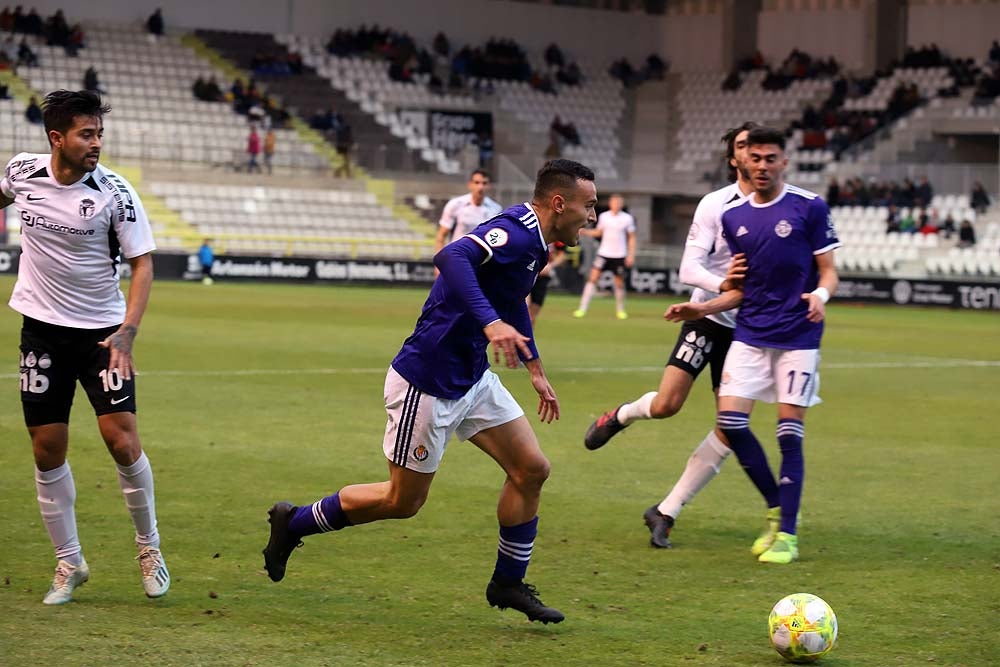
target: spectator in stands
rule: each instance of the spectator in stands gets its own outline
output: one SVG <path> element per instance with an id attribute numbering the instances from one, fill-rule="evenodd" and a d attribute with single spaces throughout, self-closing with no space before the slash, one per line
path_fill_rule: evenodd
<path id="1" fill-rule="evenodd" d="M 839 205 L 840 191 L 840 186 L 837 179 L 834 177 L 829 181 L 825 199 L 829 207 L 834 207 Z"/>
<path id="2" fill-rule="evenodd" d="M 988 62 L 992 65 L 1000 65 L 1000 42 L 994 40 L 989 51 L 988 56 Z"/>
<path id="3" fill-rule="evenodd" d="M 723 91 L 735 91 L 739 89 L 742 83 L 741 74 L 738 69 L 734 68 L 724 80 L 721 86 Z"/>
<path id="4" fill-rule="evenodd" d="M 263 149 L 264 163 L 270 176 L 273 172 L 273 158 L 276 146 L 276 135 L 273 128 L 269 128 L 265 135 Z"/>
<path id="5" fill-rule="evenodd" d="M 644 79 L 649 80 L 658 81 L 664 78 L 667 68 L 666 64 L 657 54 L 653 53 L 647 57 L 644 72 Z"/>
<path id="6" fill-rule="evenodd" d="M 976 236 L 975 231 L 970 220 L 966 219 L 961 224 L 959 231 L 959 240 L 957 245 L 962 248 L 975 246 L 976 242 Z"/>
<path id="7" fill-rule="evenodd" d="M 23 19 L 22 27 L 19 29 L 15 28 L 16 31 L 39 37 L 43 36 L 44 32 L 44 24 L 42 18 L 33 7 Z"/>
<path id="8" fill-rule="evenodd" d="M 905 233 L 915 233 L 917 230 L 916 221 L 913 216 L 913 213 L 911 209 L 906 209 L 900 219 L 900 232 Z"/>
<path id="9" fill-rule="evenodd" d="M 26 38 L 22 38 L 18 52 L 18 64 L 30 67 L 38 66 L 39 62 L 37 56 L 30 47 Z"/>
<path id="10" fill-rule="evenodd" d="M 14 22 L 15 24 L 14 14 L 9 7 L 5 7 L 0 13 L 0 32 L 12 33 L 14 30 Z"/>
<path id="11" fill-rule="evenodd" d="M 449 57 L 451 48 L 448 38 L 443 32 L 438 32 L 433 41 L 432 46 L 434 53 L 445 58 Z"/>
<path id="12" fill-rule="evenodd" d="M 25 116 L 28 122 L 38 125 L 43 123 L 43 119 L 42 111 L 38 103 L 36 98 L 32 96 L 26 109 Z"/>
<path id="13" fill-rule="evenodd" d="M 548 67 L 556 69 L 561 68 L 565 64 L 563 55 L 559 47 L 554 43 L 550 43 L 544 53 L 545 62 Z"/>
<path id="14" fill-rule="evenodd" d="M 991 201 L 982 184 L 982 182 L 975 182 L 970 194 L 970 205 L 977 213 L 982 214 L 989 208 Z"/>
<path id="15" fill-rule="evenodd" d="M 556 76 L 557 81 L 565 85 L 572 86 L 580 85 L 582 78 L 582 74 L 578 65 L 575 61 L 570 63 L 567 67 L 559 69 Z"/>
<path id="16" fill-rule="evenodd" d="M 59 46 L 66 47 L 69 42 L 70 29 L 62 10 L 57 10 L 47 21 L 45 28 L 46 37 L 48 46 Z"/>
<path id="17" fill-rule="evenodd" d="M 261 143 L 260 138 L 255 127 L 251 126 L 250 132 L 248 137 L 246 151 L 248 156 L 247 167 L 247 172 L 250 173 L 254 171 L 261 172 L 261 168 L 258 162 L 258 157 L 261 151 Z"/>
<path id="18" fill-rule="evenodd" d="M 151 35 L 154 42 L 164 35 L 164 18 L 163 20 L 161 9 L 157 8 L 147 19 L 146 26 L 148 34 Z"/>
<path id="19" fill-rule="evenodd" d="M 97 71 L 92 64 L 85 72 L 83 80 L 83 88 L 88 91 L 92 91 L 101 94 L 107 93 L 101 88 Z"/>
<path id="20" fill-rule="evenodd" d="M 14 41 L 13 35 L 8 35 L 0 45 L 0 62 L 3 66 L 0 69 L 16 68 L 18 64 L 18 51 L 17 46 Z"/>
<path id="21" fill-rule="evenodd" d="M 7 85 L 1 82 L 0 83 L 0 100 L 10 99 L 9 90 Z"/>
<path id="22" fill-rule="evenodd" d="M 558 115 L 556 116 L 550 125 L 548 132 L 548 136 L 549 142 L 545 150 L 543 155 L 546 160 L 558 159 L 561 155 L 562 137 L 560 131 L 561 123 Z"/>
<path id="23" fill-rule="evenodd" d="M 952 235 L 956 232 L 955 222 L 951 212 L 949 212 L 942 224 L 939 231 L 946 239 L 950 239 Z"/>
<path id="24" fill-rule="evenodd" d="M 347 120 L 338 115 L 335 132 L 335 148 L 341 159 L 341 163 L 337 167 L 334 173 L 335 177 L 343 176 L 347 178 L 351 178 L 351 154 L 354 143 L 353 132 L 351 127 Z"/>
<path id="25" fill-rule="evenodd" d="M 301 54 L 297 52 L 288 53 L 287 62 L 290 72 L 293 74 L 299 75 L 303 73 L 304 67 Z"/>
<path id="26" fill-rule="evenodd" d="M 938 234 L 938 228 L 934 223 L 926 209 L 920 212 L 918 224 L 918 232 L 923 235 Z"/>
<path id="27" fill-rule="evenodd" d="M 79 50 L 85 47 L 85 34 L 80 23 L 76 23 L 70 30 L 68 43 L 64 46 L 67 57 L 77 57 Z"/>
<path id="28" fill-rule="evenodd" d="M 626 58 L 622 58 L 614 62 L 609 69 L 609 75 L 621 81 L 624 86 L 629 87 L 636 83 L 636 72 Z"/>
<path id="29" fill-rule="evenodd" d="M 919 185 L 916 188 L 916 192 L 915 201 L 917 205 L 925 207 L 930 206 L 933 198 L 933 189 L 925 176 L 921 176 Z"/>
<path id="30" fill-rule="evenodd" d="M 901 231 L 899 215 L 895 205 L 889 204 L 886 221 L 886 233 L 897 233 Z"/>

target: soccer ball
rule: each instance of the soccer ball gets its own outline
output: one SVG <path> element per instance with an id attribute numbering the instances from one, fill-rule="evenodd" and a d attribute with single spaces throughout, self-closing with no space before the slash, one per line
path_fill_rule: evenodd
<path id="1" fill-rule="evenodd" d="M 775 650 L 787 660 L 794 663 L 814 662 L 834 647 L 838 632 L 838 623 L 832 608 L 822 599 L 814 595 L 806 593 L 796 593 L 784 597 L 775 604 L 768 617 L 768 626 L 770 641 Z"/>

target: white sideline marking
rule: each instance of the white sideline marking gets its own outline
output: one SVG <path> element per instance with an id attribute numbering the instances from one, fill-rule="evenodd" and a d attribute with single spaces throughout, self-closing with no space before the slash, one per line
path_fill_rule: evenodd
<path id="1" fill-rule="evenodd" d="M 313 368 L 291 369 L 243 369 L 221 370 L 155 370 L 136 373 L 142 377 L 227 377 L 250 376 L 315 375 L 354 375 L 383 374 L 387 371 L 387 367 L 373 368 Z M 903 369 L 990 368 L 1000 367 L 1000 360 L 938 359 L 921 358 L 908 361 L 886 362 L 834 362 L 821 364 L 821 370 Z M 549 371 L 568 373 L 617 373 L 658 372 L 663 370 L 663 365 L 651 366 L 579 367 L 551 367 Z M 19 378 L 19 373 L 0 373 L 0 378 L 7 379 Z"/>

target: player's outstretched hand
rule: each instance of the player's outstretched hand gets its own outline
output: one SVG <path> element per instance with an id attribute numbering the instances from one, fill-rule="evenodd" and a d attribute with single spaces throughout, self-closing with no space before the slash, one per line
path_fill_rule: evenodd
<path id="1" fill-rule="evenodd" d="M 684 302 L 672 305 L 664 312 L 664 317 L 667 321 L 676 322 L 690 321 L 700 319 L 704 316 L 698 304 L 690 302 Z"/>
<path id="2" fill-rule="evenodd" d="M 802 300 L 806 301 L 808 305 L 807 318 L 810 322 L 817 323 L 822 322 L 825 317 L 825 304 L 818 295 L 810 293 L 803 293 Z"/>
<path id="3" fill-rule="evenodd" d="M 531 374 L 532 385 L 539 396 L 538 414 L 542 422 L 551 423 L 553 419 L 558 420 L 560 416 L 560 411 L 559 402 L 552 387 L 544 375 Z"/>
<path id="4" fill-rule="evenodd" d="M 525 358 L 532 358 L 532 352 L 526 343 L 531 339 L 523 335 L 510 325 L 501 320 L 497 320 L 484 328 L 483 330 L 493 348 L 495 362 L 500 364 L 500 354 L 502 350 L 505 359 L 506 367 L 513 369 L 518 367 L 520 361 L 517 351 L 521 351 Z"/>
<path id="5" fill-rule="evenodd" d="M 109 372 L 116 370 L 125 381 L 130 380 L 135 372 L 134 360 L 132 356 L 132 350 L 137 331 L 136 327 L 123 324 L 118 330 L 99 343 L 99 346 L 110 349 L 110 358 L 108 368 Z"/>
<path id="6" fill-rule="evenodd" d="M 732 256 L 731 261 L 727 269 L 726 277 L 719 288 L 723 292 L 735 289 L 742 289 L 743 282 L 745 278 L 747 269 L 747 261 L 744 253 L 738 253 Z"/>

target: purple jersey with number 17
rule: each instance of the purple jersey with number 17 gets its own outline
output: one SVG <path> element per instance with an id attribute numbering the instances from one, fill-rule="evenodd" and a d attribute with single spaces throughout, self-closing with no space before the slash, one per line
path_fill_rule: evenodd
<path id="1" fill-rule="evenodd" d="M 832 222 L 827 204 L 815 193 L 787 184 L 777 198 L 765 204 L 757 204 L 755 195 L 728 205 L 722 212 L 723 234 L 733 254 L 745 253 L 748 266 L 743 299 L 737 316 L 733 339 L 752 346 L 785 349 L 819 349 L 824 323 L 811 323 L 807 318 L 808 304 L 801 296 L 815 289 L 818 283 L 818 271 L 815 257 L 841 246 Z"/>

